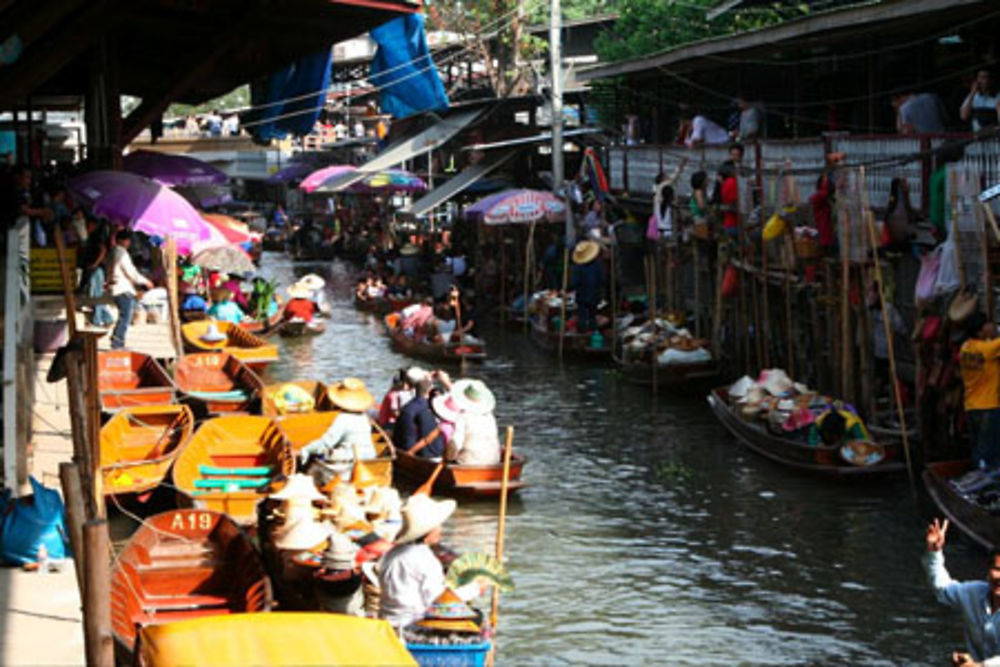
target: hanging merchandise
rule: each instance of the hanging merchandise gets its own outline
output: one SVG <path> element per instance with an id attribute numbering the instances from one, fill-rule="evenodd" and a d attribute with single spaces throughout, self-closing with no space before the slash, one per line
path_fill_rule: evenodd
<path id="1" fill-rule="evenodd" d="M 735 295 L 737 292 L 739 284 L 739 277 L 736 268 L 730 265 L 726 267 L 723 278 L 721 290 L 721 293 L 724 298 L 729 298 Z"/>
<path id="2" fill-rule="evenodd" d="M 915 300 L 918 306 L 926 303 L 932 300 L 935 295 L 935 288 L 938 278 L 941 262 L 941 246 L 938 247 L 927 253 L 922 256 L 920 261 L 921 265 L 916 283 L 915 294 Z"/>
<path id="3" fill-rule="evenodd" d="M 947 295 L 957 291 L 961 286 L 956 248 L 954 240 L 949 238 L 935 250 L 940 253 L 940 266 L 934 288 L 934 297 Z"/>

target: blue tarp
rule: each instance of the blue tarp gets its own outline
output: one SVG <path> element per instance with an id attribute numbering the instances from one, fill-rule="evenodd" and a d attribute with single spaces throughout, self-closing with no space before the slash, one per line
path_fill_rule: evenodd
<path id="1" fill-rule="evenodd" d="M 371 65 L 369 79 L 380 91 L 381 110 L 397 118 L 402 118 L 425 111 L 448 109 L 449 102 L 437 69 L 431 58 L 427 44 L 424 27 L 424 16 L 419 14 L 409 14 L 388 22 L 371 31 L 370 36 L 379 45 Z"/>
<path id="2" fill-rule="evenodd" d="M 241 121 L 254 138 L 261 141 L 286 138 L 289 134 L 299 136 L 309 134 L 312 130 L 326 99 L 326 92 L 330 84 L 332 51 L 325 49 L 318 53 L 303 57 L 295 63 L 273 73 L 264 82 L 251 84 L 251 104 L 256 108 L 242 117 Z"/>
<path id="3" fill-rule="evenodd" d="M 64 515 L 65 511 L 59 493 L 43 485 L 31 476 L 30 481 L 33 491 L 32 496 L 9 501 L 4 508 L 4 514 L 0 539 L 0 553 L 4 562 L 20 565 L 37 562 L 39 545 L 45 545 L 49 558 L 62 559 L 68 555 L 68 541 Z"/>

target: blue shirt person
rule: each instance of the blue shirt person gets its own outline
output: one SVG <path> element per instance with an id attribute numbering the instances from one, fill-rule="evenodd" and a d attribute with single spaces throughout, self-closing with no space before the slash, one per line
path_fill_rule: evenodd
<path id="1" fill-rule="evenodd" d="M 393 443 L 396 447 L 425 458 L 439 458 L 443 456 L 445 447 L 444 439 L 439 430 L 428 442 L 427 438 L 438 428 L 438 423 L 431 410 L 428 398 L 431 386 L 430 381 L 425 380 L 418 383 L 417 396 L 403 406 L 393 428 Z M 421 441 L 426 441 L 425 445 L 418 450 L 416 448 Z"/>

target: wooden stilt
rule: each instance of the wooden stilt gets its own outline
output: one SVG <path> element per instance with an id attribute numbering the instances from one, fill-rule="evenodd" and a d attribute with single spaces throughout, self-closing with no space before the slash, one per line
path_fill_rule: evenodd
<path id="1" fill-rule="evenodd" d="M 567 310 L 566 306 L 567 298 L 569 263 L 570 258 L 568 245 L 564 248 L 563 259 L 563 271 L 562 282 L 561 305 L 560 330 L 559 343 L 559 352 L 558 356 L 560 361 L 563 359 L 563 355 L 566 326 L 566 314 Z"/>
<path id="2" fill-rule="evenodd" d="M 81 601 L 85 598 L 85 574 L 84 564 L 85 558 L 84 539 L 83 535 L 85 522 L 87 521 L 86 508 L 81 482 L 79 466 L 70 462 L 64 462 L 59 464 L 59 473 L 66 512 L 66 520 L 71 548 L 73 553 L 73 560 Z"/>
<path id="3" fill-rule="evenodd" d="M 84 527 L 84 540 L 86 581 L 84 597 L 84 623 L 85 645 L 88 665 L 104 667 L 114 665 L 114 647 L 111 633 L 110 546 L 107 521 L 103 519 L 87 521 Z"/>
<path id="4" fill-rule="evenodd" d="M 535 222 L 531 221 L 525 252 L 524 282 L 523 297 L 524 330 L 527 332 L 529 323 L 528 313 L 528 309 L 530 286 L 530 279 L 532 264 L 532 252 L 534 240 Z"/>

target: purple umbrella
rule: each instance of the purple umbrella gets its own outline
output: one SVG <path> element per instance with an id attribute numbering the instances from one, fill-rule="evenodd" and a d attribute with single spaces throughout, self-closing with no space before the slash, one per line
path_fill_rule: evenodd
<path id="1" fill-rule="evenodd" d="M 299 185 L 299 189 L 309 193 L 314 191 L 326 182 L 339 177 L 346 173 L 356 171 L 356 167 L 349 165 L 333 165 L 311 172 Z"/>
<path id="2" fill-rule="evenodd" d="M 113 220 L 127 223 L 132 229 L 163 238 L 171 237 L 175 239 L 180 253 L 184 254 L 210 247 L 228 244 L 221 233 L 205 221 L 198 212 L 180 195 L 150 179 L 124 172 L 102 170 L 85 173 L 67 181 L 67 188 L 76 198 L 90 205 L 95 215 L 103 216 Z"/>
<path id="3" fill-rule="evenodd" d="M 513 189 L 490 195 L 480 200 L 465 210 L 465 219 L 472 221 L 483 221 L 486 225 L 520 224 L 541 221 L 555 222 L 560 220 L 565 213 L 565 202 L 549 192 L 523 189 Z"/>
<path id="4" fill-rule="evenodd" d="M 288 183 L 296 181 L 301 181 L 316 170 L 316 165 L 310 164 L 306 162 L 292 162 L 269 176 L 265 181 L 269 184 L 277 184 Z"/>
<path id="5" fill-rule="evenodd" d="M 167 186 L 191 185 L 224 184 L 229 179 L 225 173 L 203 161 L 188 156 L 139 150 L 128 154 L 123 159 L 123 170 L 147 177 Z"/>

